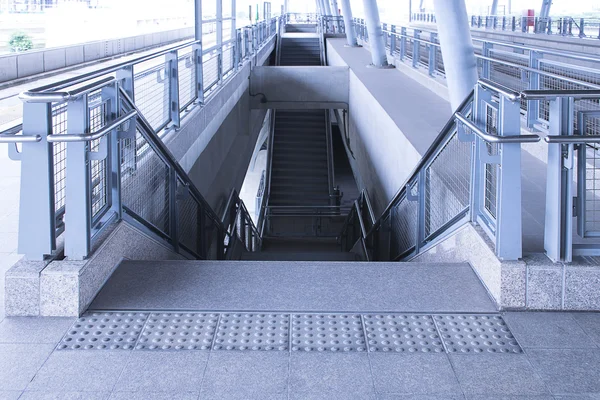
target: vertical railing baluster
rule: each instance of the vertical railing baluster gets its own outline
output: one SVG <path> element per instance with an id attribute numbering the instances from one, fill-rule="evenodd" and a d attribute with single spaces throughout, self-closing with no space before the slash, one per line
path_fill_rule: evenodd
<path id="1" fill-rule="evenodd" d="M 428 71 L 430 76 L 435 76 L 437 59 L 436 61 L 437 52 L 437 47 L 432 43 L 436 43 L 437 33 L 431 31 L 430 35 L 430 39 L 429 50 L 428 67 Z"/>
<path id="2" fill-rule="evenodd" d="M 412 65 L 416 69 L 420 60 L 420 31 L 416 29 L 415 29 L 413 33 L 413 38 L 414 36 L 413 43 Z"/>
<path id="3" fill-rule="evenodd" d="M 397 49 L 397 43 L 396 45 L 397 40 L 396 25 L 391 25 L 391 32 L 392 32 L 390 40 L 390 52 L 392 56 L 396 53 Z"/>
<path id="4" fill-rule="evenodd" d="M 169 101 L 170 119 L 171 127 L 178 129 L 180 126 L 179 81 L 178 77 L 179 75 L 179 71 L 178 52 L 175 50 L 166 54 L 167 72 L 168 70 L 167 76 L 169 87 L 170 103 Z"/>

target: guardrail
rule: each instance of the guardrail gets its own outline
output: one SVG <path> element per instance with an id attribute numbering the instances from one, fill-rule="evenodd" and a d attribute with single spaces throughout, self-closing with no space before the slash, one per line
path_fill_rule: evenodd
<path id="1" fill-rule="evenodd" d="M 521 143 L 536 142 L 541 139 L 536 135 L 520 135 L 520 98 L 506 88 L 485 81 L 477 84 L 472 94 L 465 100 L 420 161 L 407 181 L 372 227 L 367 229 L 363 214 L 366 207 L 356 204 L 351 213 L 342 235 L 344 249 L 354 248 L 359 239 L 369 260 L 384 261 L 410 259 L 438 243 L 443 238 L 467 222 L 476 222 L 483 228 L 494 244 L 497 257 L 506 260 L 516 260 L 522 257 L 521 184 Z"/>
<path id="2" fill-rule="evenodd" d="M 600 39 L 600 18 L 576 18 L 568 16 L 543 18 L 532 16 L 503 15 L 499 16 L 487 15 L 472 15 L 470 18 L 470 25 L 472 28 L 514 32 L 564 36 L 595 39 Z M 413 13 L 411 22 L 427 23 L 434 24 L 437 22 L 434 13 Z"/>
<path id="3" fill-rule="evenodd" d="M 157 168 L 148 170 L 141 167 L 151 151 L 150 136 L 158 137 L 170 132 L 176 132 L 190 108 L 202 105 L 220 85 L 277 33 L 278 17 L 236 30 L 232 39 L 207 49 L 198 41 L 193 41 L 123 63 L 31 90 L 21 95 L 24 105 L 22 123 L 16 122 L 0 131 L 0 143 L 9 143 L 10 157 L 22 162 L 21 207 L 19 237 L 19 251 L 31 259 L 40 259 L 56 250 L 57 237 L 65 232 L 65 255 L 74 260 L 87 257 L 92 239 L 112 219 L 135 214 L 139 223 L 177 248 L 186 246 L 175 236 L 178 228 L 169 224 L 176 220 L 173 208 L 154 216 L 142 205 L 129 206 L 123 203 L 123 188 L 117 177 L 131 171 L 141 171 L 147 175 L 140 177 L 142 181 L 159 182 L 162 174 L 172 169 Z M 176 204 L 169 193 L 182 185 L 169 181 L 156 185 L 149 196 L 157 209 Z M 189 254 L 202 257 L 209 253 L 200 253 L 187 245 Z M 132 106 L 124 110 L 125 98 L 131 99 Z M 157 157 L 167 163 L 163 154 L 154 149 Z M 145 129 L 136 129 L 142 119 Z M 134 196 L 132 185 L 128 196 Z"/>

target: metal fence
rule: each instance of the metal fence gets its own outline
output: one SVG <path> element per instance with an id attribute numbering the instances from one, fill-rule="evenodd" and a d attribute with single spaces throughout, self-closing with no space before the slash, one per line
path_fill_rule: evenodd
<path id="1" fill-rule="evenodd" d="M 569 37 L 600 39 L 600 18 L 576 18 L 568 16 L 543 18 L 532 16 L 500 15 L 501 16 L 483 15 L 474 15 L 470 17 L 470 25 L 472 28 L 514 32 L 528 33 L 550 35 L 557 35 Z M 435 14 L 431 13 L 412 13 L 412 23 L 436 24 L 436 19 Z"/>
<path id="2" fill-rule="evenodd" d="M 204 104 L 217 86 L 221 84 L 278 32 L 282 18 L 274 18 L 238 30 L 232 39 L 205 50 L 197 40 L 127 62 L 26 92 L 21 97 L 24 102 L 23 122 L 0 132 L 0 143 L 10 143 L 12 158 L 21 160 L 25 170 L 33 172 L 23 174 L 19 249 L 31 259 L 40 259 L 56 250 L 57 237 L 65 231 L 65 255 L 72 259 L 85 258 L 89 254 L 93 237 L 110 221 L 123 215 L 162 238 L 176 250 L 191 257 L 205 258 L 222 256 L 224 228 L 186 177 L 179 172 L 177 163 L 170 159 L 159 138 L 167 132 L 177 132 L 187 108 Z M 133 104 L 124 108 L 123 92 Z M 28 212 L 34 202 L 36 211 Z"/>
<path id="3" fill-rule="evenodd" d="M 514 135 L 514 120 L 519 125 L 520 115 L 520 94 L 511 92 L 488 81 L 482 80 L 455 113 L 455 118 L 448 123 L 415 169 L 405 185 L 394 198 L 376 223 L 369 229 L 365 228 L 363 213 L 364 207 L 357 202 L 346 223 L 342 243 L 344 249 L 354 248 L 359 239 L 369 259 L 382 261 L 408 259 L 436 244 L 438 240 L 469 221 L 476 222 L 486 231 L 495 246 L 496 255 L 501 259 L 516 260 L 522 256 L 521 233 L 521 168 L 520 164 L 521 143 L 540 141 L 539 135 Z"/>

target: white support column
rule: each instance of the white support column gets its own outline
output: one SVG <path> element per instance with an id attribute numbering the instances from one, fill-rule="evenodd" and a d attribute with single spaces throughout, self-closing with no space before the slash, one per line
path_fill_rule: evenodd
<path id="1" fill-rule="evenodd" d="M 378 67 L 384 67 L 388 66 L 383 33 L 377 4 L 377 0 L 363 0 L 365 17 L 368 33 L 368 37 L 371 50 L 372 60 L 373 66 Z"/>
<path id="2" fill-rule="evenodd" d="M 223 73 L 222 63 L 223 57 L 223 23 L 222 0 L 216 0 L 216 36 L 218 56 L 218 77 L 219 83 L 221 82 Z"/>
<path id="3" fill-rule="evenodd" d="M 329 0 L 323 0 L 325 14 L 329 16 L 333 15 L 332 13 L 330 4 Z"/>
<path id="4" fill-rule="evenodd" d="M 492 6 L 491 4 L 489 15 L 494 16 L 496 16 L 498 13 L 498 0 L 492 0 Z"/>
<path id="5" fill-rule="evenodd" d="M 551 7 L 552 3 L 552 0 L 542 0 L 542 4 L 539 17 L 544 19 L 549 17 Z"/>
<path id="6" fill-rule="evenodd" d="M 339 16 L 339 9 L 337 0 L 331 0 L 332 11 L 334 16 Z"/>
<path id="7" fill-rule="evenodd" d="M 353 18 L 351 7 L 350 0 L 341 0 L 342 14 L 344 19 L 346 35 L 348 44 L 348 46 L 353 47 L 357 47 L 358 45 L 356 34 L 354 29 Z"/>
<path id="8" fill-rule="evenodd" d="M 452 109 L 456 110 L 473 89 L 478 80 L 477 63 L 475 56 L 471 35 L 465 0 L 434 0 L 434 4 L 439 37 L 448 85 Z"/>
<path id="9" fill-rule="evenodd" d="M 289 0 L 284 0 L 284 14 L 290 13 L 289 12 Z"/>
<path id="10" fill-rule="evenodd" d="M 236 22 L 236 0 L 231 0 L 231 39 L 235 41 L 236 39 L 236 33 L 237 29 Z"/>

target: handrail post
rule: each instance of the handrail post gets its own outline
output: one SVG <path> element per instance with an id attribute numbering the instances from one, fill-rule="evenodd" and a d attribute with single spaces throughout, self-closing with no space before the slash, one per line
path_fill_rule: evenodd
<path id="1" fill-rule="evenodd" d="M 132 100 L 135 100 L 134 73 L 133 69 L 133 65 L 130 65 L 116 71 L 116 79 L 119 83 L 120 86 L 127 94 Z"/>
<path id="2" fill-rule="evenodd" d="M 407 31 L 406 27 L 402 27 L 401 29 L 400 46 L 400 60 L 403 61 L 406 57 L 407 36 Z"/>
<path id="3" fill-rule="evenodd" d="M 169 109 L 171 126 L 177 129 L 180 127 L 179 80 L 178 78 L 179 74 L 178 65 L 179 67 L 178 53 L 177 50 L 170 52 L 166 55 L 166 59 L 168 75 L 167 78 L 169 82 Z"/>
<path id="4" fill-rule="evenodd" d="M 482 77 L 486 79 L 490 79 L 491 71 L 491 62 L 488 58 L 483 60 L 482 71 Z M 484 42 L 482 46 L 482 52 L 485 57 L 490 58 L 491 56 L 491 51 L 493 47 L 493 44 L 488 42 Z"/>
<path id="5" fill-rule="evenodd" d="M 437 47 L 432 44 L 428 45 L 429 49 L 428 68 L 429 75 L 433 77 L 435 76 L 437 60 L 436 61 L 437 51 Z M 431 31 L 430 36 L 430 40 L 433 44 L 437 42 L 437 33 Z"/>
<path id="6" fill-rule="evenodd" d="M 48 103 L 23 103 L 23 134 L 34 136 L 39 134 L 42 138 L 41 142 L 27 142 L 22 144 L 19 220 L 18 241 L 18 254 L 24 254 L 28 260 L 43 260 L 45 255 L 50 255 L 56 248 L 55 178 L 53 165 L 54 159 L 53 144 L 47 142 L 47 136 L 52 134 L 52 105 Z"/>
<path id="7" fill-rule="evenodd" d="M 178 195 L 178 185 L 177 172 L 173 167 L 169 167 L 167 180 L 168 184 L 168 190 L 169 230 L 171 242 L 175 252 L 179 252 L 179 216 L 177 203 Z"/>
<path id="8" fill-rule="evenodd" d="M 90 175 L 89 142 L 67 142 L 66 173 L 66 216 L 67 214 L 65 233 L 65 256 L 72 260 L 84 260 L 89 254 L 90 250 L 91 218 L 91 192 Z M 67 134 L 75 134 L 89 131 L 89 118 L 88 99 L 86 95 L 67 103 Z"/>
<path id="9" fill-rule="evenodd" d="M 497 196 L 496 237 L 496 255 L 502 260 L 519 260 L 522 256 L 522 228 L 521 173 L 521 143 L 503 143 L 499 148 L 500 168 L 498 169 Z M 520 101 L 510 101 L 504 96 L 500 94 L 498 112 L 498 135 L 503 136 L 520 131 Z"/>
<path id="10" fill-rule="evenodd" d="M 396 25 L 391 25 L 391 32 L 392 32 L 390 40 L 390 53 L 392 56 L 396 53 L 397 49 L 397 34 Z"/>
<path id="11" fill-rule="evenodd" d="M 579 35 L 580 38 L 585 38 L 586 35 L 585 34 L 584 28 L 585 20 L 584 18 L 580 18 Z"/>
<path id="12" fill-rule="evenodd" d="M 572 256 L 573 190 L 572 186 L 573 178 L 573 145 L 551 144 L 548 148 L 545 224 L 544 241 L 544 248 L 547 256 L 553 261 L 559 261 L 572 262 Z M 573 135 L 573 98 L 565 97 L 559 97 L 550 101 L 549 124 L 549 135 Z"/>
<path id="13" fill-rule="evenodd" d="M 421 30 L 415 29 L 413 33 L 414 37 L 413 44 L 412 65 L 416 69 L 420 60 L 420 43 L 419 39 Z"/>
<path id="14" fill-rule="evenodd" d="M 533 129 L 539 118 L 539 107 L 540 101 L 534 100 L 527 100 L 527 126 L 529 129 Z M 534 51 L 530 51 L 529 67 L 536 71 L 539 70 L 540 64 L 539 60 L 543 57 L 539 52 Z M 535 72 L 530 72 L 529 77 L 528 90 L 534 90 L 539 89 L 540 81 L 540 75 Z"/>
<path id="15" fill-rule="evenodd" d="M 192 49 L 194 57 L 195 68 L 196 86 L 196 102 L 201 105 L 204 104 L 204 95 L 203 72 L 203 58 L 202 43 L 198 43 L 193 45 Z"/>
<path id="16" fill-rule="evenodd" d="M 108 136 L 109 146 L 109 161 L 107 166 L 107 170 L 109 174 L 108 178 L 108 188 L 111 198 L 111 210 L 116 216 L 119 221 L 122 217 L 121 179 L 121 167 L 120 130 L 115 128 Z M 107 110 L 111 116 L 118 116 L 120 111 L 120 107 L 118 99 L 119 93 L 119 86 L 117 82 L 102 89 L 103 97 L 109 99 Z M 136 133 L 136 124 L 135 119 L 128 121 L 129 127 L 129 132 Z"/>

